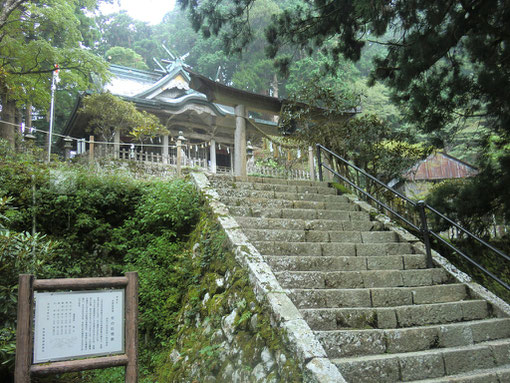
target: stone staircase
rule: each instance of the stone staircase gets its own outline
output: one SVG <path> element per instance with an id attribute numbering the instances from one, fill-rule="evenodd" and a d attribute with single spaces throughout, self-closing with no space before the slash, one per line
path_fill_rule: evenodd
<path id="1" fill-rule="evenodd" d="M 510 320 L 501 309 L 474 293 L 468 285 L 459 282 L 442 267 L 427 269 L 425 257 L 418 246 L 406 241 L 397 231 L 385 229 L 382 223 L 372 220 L 369 214 L 325 183 L 257 178 L 242 181 L 231 177 L 211 177 L 210 182 L 250 241 L 264 257 L 280 284 L 285 290 L 324 348 L 331 362 L 335 364 L 348 383 L 414 382 L 431 383 L 456 382 L 471 383 L 510 382 Z"/>

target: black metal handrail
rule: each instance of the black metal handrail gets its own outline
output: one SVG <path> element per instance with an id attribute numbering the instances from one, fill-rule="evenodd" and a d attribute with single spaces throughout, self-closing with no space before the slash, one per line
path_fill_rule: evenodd
<path id="1" fill-rule="evenodd" d="M 320 144 L 316 144 L 317 151 L 316 151 L 318 170 L 318 179 L 323 182 L 323 168 L 326 169 L 387 211 L 408 225 L 415 230 L 421 233 L 425 245 L 426 251 L 427 267 L 433 267 L 430 240 L 431 236 L 458 254 L 485 274 L 497 282 L 507 290 L 510 291 L 510 285 L 503 281 L 493 273 L 485 268 L 477 262 L 428 227 L 427 216 L 427 210 L 433 214 L 439 217 L 471 238 L 504 259 L 510 261 L 510 256 L 484 241 L 429 205 L 423 201 L 413 201 L 360 168 L 356 166 L 324 146 Z M 346 177 L 322 162 L 321 151 L 323 151 L 331 155 L 344 164 L 355 170 L 409 204 L 417 210 L 419 214 L 421 223 L 421 228 L 416 225 L 397 211 L 375 197 Z"/>

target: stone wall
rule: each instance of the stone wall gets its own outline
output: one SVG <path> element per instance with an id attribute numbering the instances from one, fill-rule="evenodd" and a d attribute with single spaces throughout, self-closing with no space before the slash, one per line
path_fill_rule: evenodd
<path id="1" fill-rule="evenodd" d="M 282 333 L 271 326 L 271 320 L 263 305 L 258 303 L 249 280 L 247 272 L 237 263 L 234 256 L 229 250 L 227 239 L 217 223 L 212 219 L 203 217 L 199 228 L 195 232 L 200 233 L 193 248 L 193 259 L 194 271 L 179 320 L 178 334 L 163 366 L 158 372 L 158 382 L 237 382 L 241 383 L 255 382 L 303 382 L 302 373 L 299 364 L 285 346 Z"/>
<path id="2" fill-rule="evenodd" d="M 234 255 L 236 264 L 247 273 L 250 289 L 254 294 L 256 301 L 263 307 L 266 314 L 270 319 L 271 330 L 281 335 L 283 350 L 284 346 L 288 349 L 302 372 L 303 376 L 301 381 L 309 383 L 341 383 L 345 381 L 335 365 L 328 358 L 324 349 L 299 311 L 288 296 L 286 290 L 281 287 L 270 267 L 266 262 L 264 258 L 246 237 L 236 220 L 231 217 L 227 208 L 220 200 L 217 192 L 204 174 L 192 173 L 191 178 L 197 188 L 201 192 L 220 225 L 228 240 L 228 245 Z"/>

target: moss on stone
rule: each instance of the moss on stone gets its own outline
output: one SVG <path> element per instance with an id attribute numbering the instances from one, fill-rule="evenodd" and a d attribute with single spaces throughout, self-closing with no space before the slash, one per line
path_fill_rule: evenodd
<path id="1" fill-rule="evenodd" d="M 178 332 L 168 343 L 175 346 L 168 351 L 165 361 L 157 371 L 158 382 L 200 382 L 204 381 L 229 382 L 233 374 L 247 382 L 254 381 L 252 371 L 261 361 L 261 352 L 266 348 L 274 358 L 274 364 L 266 374 L 277 382 L 302 382 L 302 374 L 299 364 L 285 348 L 282 333 L 271 327 L 269 315 L 256 299 L 246 271 L 238 265 L 233 254 L 229 251 L 225 236 L 211 214 L 203 214 L 197 228 L 190 236 L 189 247 L 194 248 L 193 275 L 179 315 L 180 325 Z M 223 278 L 223 288 L 219 287 L 217 281 Z M 251 324 L 251 318 L 257 314 L 255 325 Z"/>

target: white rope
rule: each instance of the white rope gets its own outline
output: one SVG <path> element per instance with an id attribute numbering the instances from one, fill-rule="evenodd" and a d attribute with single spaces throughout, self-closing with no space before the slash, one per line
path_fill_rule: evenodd
<path id="1" fill-rule="evenodd" d="M 75 141 L 83 142 L 88 144 L 109 145 L 135 145 L 135 147 L 149 147 L 164 148 L 164 145 L 160 144 L 148 144 L 128 143 L 120 142 L 120 143 L 100 141 L 92 141 L 64 135 L 53 132 L 52 136 L 71 139 Z M 210 145 L 210 141 L 203 141 L 196 143 L 182 144 L 181 148 L 187 148 L 188 145 L 192 146 L 205 146 L 201 149 L 206 149 Z M 33 127 L 26 127 L 25 130 L 30 130 L 30 132 L 49 134 L 49 132 L 42 129 L 37 128 Z M 0 124 L 1 123 L 9 125 L 14 126 L 21 129 L 23 125 L 0 120 Z M 216 144 L 221 150 L 220 144 L 216 142 Z M 230 145 L 223 145 L 229 149 L 230 149 Z M 178 146 L 167 146 L 170 148 L 175 148 Z"/>
<path id="2" fill-rule="evenodd" d="M 253 122 L 250 119 L 246 118 L 244 119 L 255 129 L 267 139 L 276 145 L 280 146 L 280 151 L 282 147 L 286 149 L 297 149 L 306 147 L 306 145 L 295 145 L 285 144 L 277 141 L 273 139 L 270 135 L 265 132 Z"/>
<path id="3" fill-rule="evenodd" d="M 14 126 L 21 128 L 22 126 L 22 125 L 18 123 L 19 124 L 11 123 L 9 122 L 4 120 L 0 120 L 0 123 L 6 124 Z"/>

